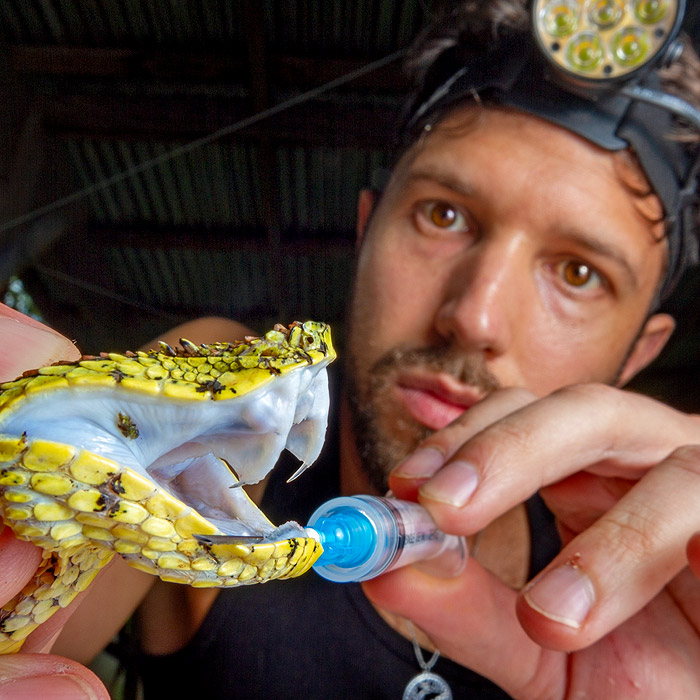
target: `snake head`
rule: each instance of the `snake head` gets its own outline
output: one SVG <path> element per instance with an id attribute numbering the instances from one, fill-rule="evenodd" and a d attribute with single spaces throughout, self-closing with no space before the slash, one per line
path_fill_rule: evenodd
<path id="1" fill-rule="evenodd" d="M 157 350 L 124 354 L 108 353 L 40 368 L 0 387 L 0 432 L 6 440 L 0 450 L 0 504 L 24 500 L 22 506 L 4 507 L 3 517 L 17 533 L 48 549 L 76 546 L 83 538 L 114 549 L 135 565 L 167 578 L 181 568 L 183 581 L 203 585 L 231 585 L 241 577 L 223 571 L 226 561 L 246 559 L 229 538 L 237 536 L 273 546 L 291 542 L 290 557 L 307 536 L 296 522 L 275 527 L 248 497 L 243 487 L 267 476 L 285 447 L 302 461 L 295 477 L 316 460 L 324 442 L 329 404 L 326 367 L 335 357 L 328 325 L 310 321 L 277 327 L 260 337 L 248 337 L 238 342 L 196 345 L 184 339 L 178 349 L 164 344 Z M 227 544 L 203 538 L 228 537 Z M 75 527 L 58 530 L 53 527 L 61 523 Z"/>

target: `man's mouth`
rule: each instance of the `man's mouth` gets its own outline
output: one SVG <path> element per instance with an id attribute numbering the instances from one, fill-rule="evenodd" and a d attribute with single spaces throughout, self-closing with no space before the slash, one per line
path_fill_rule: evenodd
<path id="1" fill-rule="evenodd" d="M 438 430 L 443 428 L 461 415 L 483 397 L 483 393 L 475 388 L 462 385 L 455 386 L 455 380 L 443 377 L 433 378 L 405 377 L 399 379 L 396 385 L 397 394 L 401 403 L 413 419 L 431 430 Z"/>

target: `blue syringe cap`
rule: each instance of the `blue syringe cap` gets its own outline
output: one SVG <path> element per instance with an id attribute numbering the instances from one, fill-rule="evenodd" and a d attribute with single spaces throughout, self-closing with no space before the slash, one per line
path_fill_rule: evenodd
<path id="1" fill-rule="evenodd" d="M 376 547 L 377 539 L 377 534 L 370 520 L 361 512 L 354 508 L 346 506 L 338 506 L 324 513 L 315 513 L 310 520 L 308 527 L 314 530 L 317 534 L 324 551 L 317 563 L 321 565 L 333 565 L 343 568 L 353 568 L 362 565 L 370 558 Z"/>

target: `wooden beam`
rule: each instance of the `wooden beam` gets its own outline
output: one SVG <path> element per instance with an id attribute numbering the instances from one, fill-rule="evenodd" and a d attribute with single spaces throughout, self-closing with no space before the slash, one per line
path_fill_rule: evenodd
<path id="1" fill-rule="evenodd" d="M 153 139 L 164 141 L 180 141 L 194 139 L 227 127 L 249 115 L 247 100 L 236 98 L 211 98 L 174 96 L 170 97 L 63 94 L 42 99 L 43 126 L 48 133 L 64 138 L 105 138 L 130 140 Z M 394 133 L 397 111 L 386 104 L 374 105 L 367 102 L 323 103 L 311 102 L 279 113 L 250 127 L 225 138 L 234 140 L 267 138 L 275 142 L 385 149 Z"/>
<path id="2" fill-rule="evenodd" d="M 101 246 L 113 245 L 121 248 L 125 247 L 138 248 L 149 250 L 168 249 L 226 251 L 260 250 L 261 240 L 266 234 L 262 227 L 239 228 L 225 227 L 207 229 L 175 226 L 165 227 L 145 227 L 133 226 L 111 227 L 89 226 L 89 239 L 101 242 Z M 355 243 L 354 238 L 354 230 L 350 229 L 346 232 L 332 231 L 314 231 L 312 236 L 299 232 L 286 232 L 281 243 L 281 248 L 286 256 L 302 252 L 353 252 Z"/>
<path id="3" fill-rule="evenodd" d="M 17 45 L 7 47 L 10 68 L 23 77 L 50 76 L 70 78 L 89 78 L 141 80 L 174 80 L 197 83 L 226 82 L 245 83 L 248 75 L 247 56 L 219 51 L 171 51 L 163 49 L 145 49 Z M 296 86 L 306 88 L 319 86 L 359 69 L 368 63 L 365 59 L 296 56 L 271 54 L 267 57 L 270 83 L 282 87 Z M 353 81 L 352 88 L 377 93 L 403 93 L 408 87 L 408 81 L 399 66 L 392 65 L 363 76 Z"/>

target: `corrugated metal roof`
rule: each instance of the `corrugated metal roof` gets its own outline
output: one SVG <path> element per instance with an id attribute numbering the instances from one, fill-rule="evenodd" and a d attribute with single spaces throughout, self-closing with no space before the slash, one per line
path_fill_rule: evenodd
<path id="1" fill-rule="evenodd" d="M 241 4 L 224 0 L 192 1 L 188 0 L 61 0 L 37 0 L 33 2 L 7 2 L 0 4 L 0 21 L 3 39 L 11 43 L 49 43 L 92 46 L 143 45 L 201 42 L 212 40 L 224 42 L 241 41 Z"/>
<path id="2" fill-rule="evenodd" d="M 66 206 L 54 227 L 65 226 L 62 239 L 42 252 L 39 243 L 32 244 L 36 260 L 23 274 L 49 319 L 94 352 L 97 343 L 113 344 L 123 333 L 124 319 L 143 314 L 131 327 L 138 343 L 145 340 L 135 329 L 204 313 L 219 313 L 247 320 L 290 312 L 336 320 L 343 316 L 350 281 L 356 194 L 388 159 L 389 138 L 371 145 L 373 119 L 387 120 L 397 104 L 396 80 L 357 82 L 325 94 L 246 133 L 213 140 L 173 159 L 167 154 L 267 107 L 272 106 L 408 44 L 419 30 L 432 3 L 425 0 L 40 0 L 31 3 L 0 3 L 0 40 L 10 54 L 14 80 L 26 93 L 26 99 L 6 121 L 20 127 L 37 109 L 43 116 L 43 138 L 55 143 L 58 156 L 37 180 L 37 188 L 17 205 L 20 214 L 83 188 L 92 189 L 84 199 Z M 113 307 L 103 326 L 88 323 L 98 298 Z M 159 163 L 120 179 L 119 174 L 155 160 Z M 39 218 L 31 224 L 37 238 L 43 224 Z M 117 178 L 109 187 L 95 188 L 95 183 Z M 73 185 L 53 186 L 57 176 Z M 5 239 L 21 242 L 21 230 Z"/>
<path id="3" fill-rule="evenodd" d="M 342 320 L 351 278 L 356 194 L 389 159 L 392 127 L 404 87 L 398 64 L 365 76 L 237 133 L 206 139 L 245 118 L 286 101 L 410 44 L 434 8 L 451 0 L 37 0 L 0 3 L 0 40 L 7 58 L 0 70 L 0 175 L 9 185 L 0 200 L 0 246 L 3 278 L 19 270 L 47 319 L 89 351 L 136 346 L 179 321 L 205 313 L 223 314 L 256 324 L 314 316 L 337 323 Z M 679 367 L 697 367 L 700 322 L 691 315 L 681 319 L 690 340 L 675 344 L 658 364 L 663 380 Z M 4 223 L 116 175 L 117 181 L 53 212 L 6 231 Z M 168 152 L 202 140 L 198 147 L 173 159 Z M 119 174 L 156 159 L 160 162 L 119 180 Z M 700 10 L 692 2 L 688 10 L 694 26 L 700 24 Z M 697 285 L 689 281 L 683 293 L 695 294 Z"/>
<path id="4" fill-rule="evenodd" d="M 264 25 L 251 27 L 246 24 L 245 3 L 228 0 L 37 0 L 33 2 L 6 2 L 0 4 L 0 36 L 6 43 L 59 44 L 89 46 L 121 46 L 186 45 L 211 43 L 228 44 L 235 50 L 245 45 L 245 33 L 262 31 L 269 46 L 277 51 L 297 54 L 362 57 L 382 55 L 410 42 L 430 11 L 431 1 L 411 2 L 399 0 L 255 0 Z"/>
<path id="5" fill-rule="evenodd" d="M 89 196 L 91 219 L 100 226 L 142 224 L 214 227 L 229 226 L 245 230 L 254 228 L 263 219 L 260 195 L 259 151 L 254 143 L 214 143 L 157 165 Z M 365 176 L 386 163 L 387 153 L 380 151 L 359 151 L 353 148 L 309 148 L 281 145 L 273 151 L 278 188 L 274 202 L 278 206 L 282 231 L 337 231 L 351 236 L 354 227 L 354 210 L 357 191 L 370 183 Z M 86 187 L 115 173 L 167 154 L 174 144 L 165 144 L 87 139 L 70 139 L 67 144 L 79 187 Z"/>

